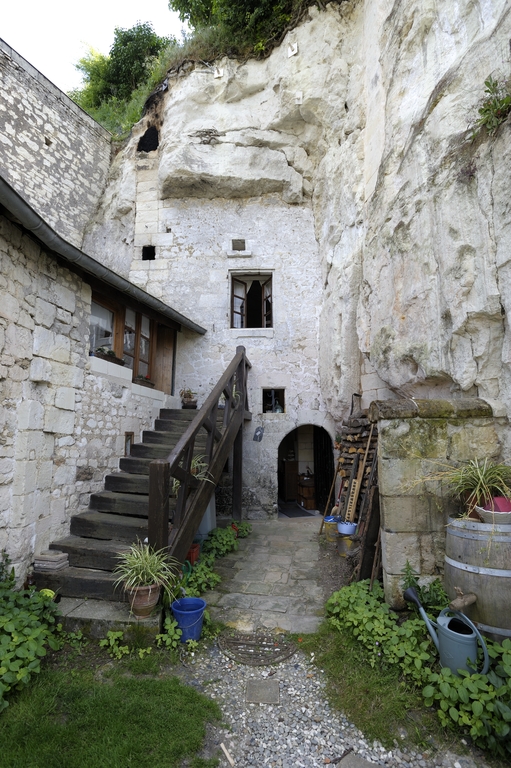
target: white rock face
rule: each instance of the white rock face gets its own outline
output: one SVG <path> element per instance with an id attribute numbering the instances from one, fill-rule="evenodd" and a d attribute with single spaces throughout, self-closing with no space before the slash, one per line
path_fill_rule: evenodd
<path id="1" fill-rule="evenodd" d="M 511 403 L 511 349 L 507 318 L 511 293 L 509 164 L 511 145 L 508 122 L 491 138 L 484 132 L 473 142 L 471 130 L 489 73 L 507 73 L 508 41 L 511 36 L 511 5 L 505 0 L 454 3 L 450 0 L 357 0 L 328 6 L 325 13 L 311 7 L 308 20 L 288 35 L 284 44 L 263 62 L 218 61 L 223 77 L 200 65 L 183 77 L 169 77 L 169 91 L 137 127 L 127 148 L 118 156 L 104 202 L 85 239 L 85 249 L 209 329 L 195 353 L 185 344 L 189 383 L 206 358 L 225 363 L 234 338 L 228 326 L 228 274 L 246 268 L 276 270 L 290 325 L 287 332 L 275 326 L 273 339 L 259 342 L 262 366 L 270 354 L 278 357 L 265 373 L 296 364 L 301 369 L 294 372 L 296 410 L 288 417 L 300 421 L 300 409 L 316 409 L 337 419 L 346 414 L 353 391 L 363 390 L 366 401 L 403 392 L 428 398 L 461 392 Z M 226 242 L 243 236 L 254 245 L 252 258 L 228 263 Z M 135 151 L 139 137 L 152 123 L 159 125 L 160 147 L 146 156 Z M 156 260 L 147 264 L 139 258 L 144 244 L 156 245 Z M 282 278 L 286 267 L 311 289 Z M 298 44 L 298 55 L 288 57 L 288 44 Z M 306 353 L 297 355 L 301 336 Z"/>

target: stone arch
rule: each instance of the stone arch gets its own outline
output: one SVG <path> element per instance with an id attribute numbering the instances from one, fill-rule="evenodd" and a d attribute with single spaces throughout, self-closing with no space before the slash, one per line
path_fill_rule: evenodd
<path id="1" fill-rule="evenodd" d="M 281 441 L 278 448 L 278 465 L 277 469 L 279 506 L 282 511 L 290 503 L 294 502 L 305 511 L 323 511 L 327 501 L 334 474 L 333 442 L 331 436 L 323 426 L 308 423 L 297 426 L 286 434 Z"/>

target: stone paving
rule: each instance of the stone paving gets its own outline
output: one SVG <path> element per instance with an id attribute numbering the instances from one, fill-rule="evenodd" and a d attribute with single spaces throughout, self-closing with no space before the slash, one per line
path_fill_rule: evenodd
<path id="1" fill-rule="evenodd" d="M 318 570 L 319 552 L 319 532 L 321 517 L 283 518 L 261 521 L 251 521 L 253 530 L 248 538 L 239 540 L 239 549 L 218 561 L 215 569 L 223 578 L 217 590 L 204 594 L 212 618 L 240 631 L 273 630 L 278 628 L 293 632 L 315 632 L 323 616 L 325 595 L 320 583 Z"/>

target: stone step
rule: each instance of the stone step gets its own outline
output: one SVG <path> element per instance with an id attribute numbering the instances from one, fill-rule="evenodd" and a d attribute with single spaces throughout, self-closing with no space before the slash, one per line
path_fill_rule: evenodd
<path id="1" fill-rule="evenodd" d="M 147 536 L 147 519 L 93 511 L 87 511 L 72 517 L 70 523 L 70 532 L 72 536 L 109 540 L 114 540 L 133 543 L 139 540 L 143 541 Z"/>
<path id="2" fill-rule="evenodd" d="M 47 588 L 51 589 L 64 597 L 85 597 L 93 599 L 110 600 L 118 602 L 127 602 L 127 596 L 121 586 L 114 588 L 114 583 L 117 577 L 111 573 L 103 570 L 80 568 L 70 566 L 59 571 L 39 572 L 34 573 L 37 589 Z"/>
<path id="3" fill-rule="evenodd" d="M 97 510 L 114 514 L 141 517 L 147 518 L 148 512 L 148 494 L 123 493 L 108 491 L 101 491 L 97 493 L 91 494 L 89 506 L 90 510 Z"/>
<path id="4" fill-rule="evenodd" d="M 162 419 L 191 422 L 196 415 L 198 410 L 190 409 L 173 409 L 161 408 L 159 416 Z"/>
<path id="5" fill-rule="evenodd" d="M 138 458 L 159 459 L 165 458 L 171 453 L 171 448 L 167 445 L 162 445 L 155 443 L 136 443 L 131 446 L 130 456 Z"/>
<path id="6" fill-rule="evenodd" d="M 70 567 L 89 568 L 98 570 L 113 571 L 118 563 L 117 554 L 129 550 L 129 543 L 118 540 L 103 540 L 73 536 L 69 536 L 51 543 L 50 548 L 68 553 L 69 559 L 69 563 Z"/>
<path id="7" fill-rule="evenodd" d="M 107 491 L 131 494 L 146 495 L 149 493 L 149 478 L 148 474 L 149 470 L 147 470 L 147 474 L 135 474 L 123 472 L 119 472 L 106 475 L 104 481 L 104 486 Z"/>

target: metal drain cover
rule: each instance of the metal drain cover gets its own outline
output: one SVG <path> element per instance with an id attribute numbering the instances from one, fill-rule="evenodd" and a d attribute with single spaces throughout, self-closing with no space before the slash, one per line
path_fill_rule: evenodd
<path id="1" fill-rule="evenodd" d="M 253 666 L 264 666 L 281 662 L 292 656 L 296 652 L 296 648 L 288 641 L 280 639 L 277 635 L 248 634 L 238 633 L 233 635 L 227 633 L 219 636 L 218 645 L 221 651 L 229 658 L 243 664 Z"/>

